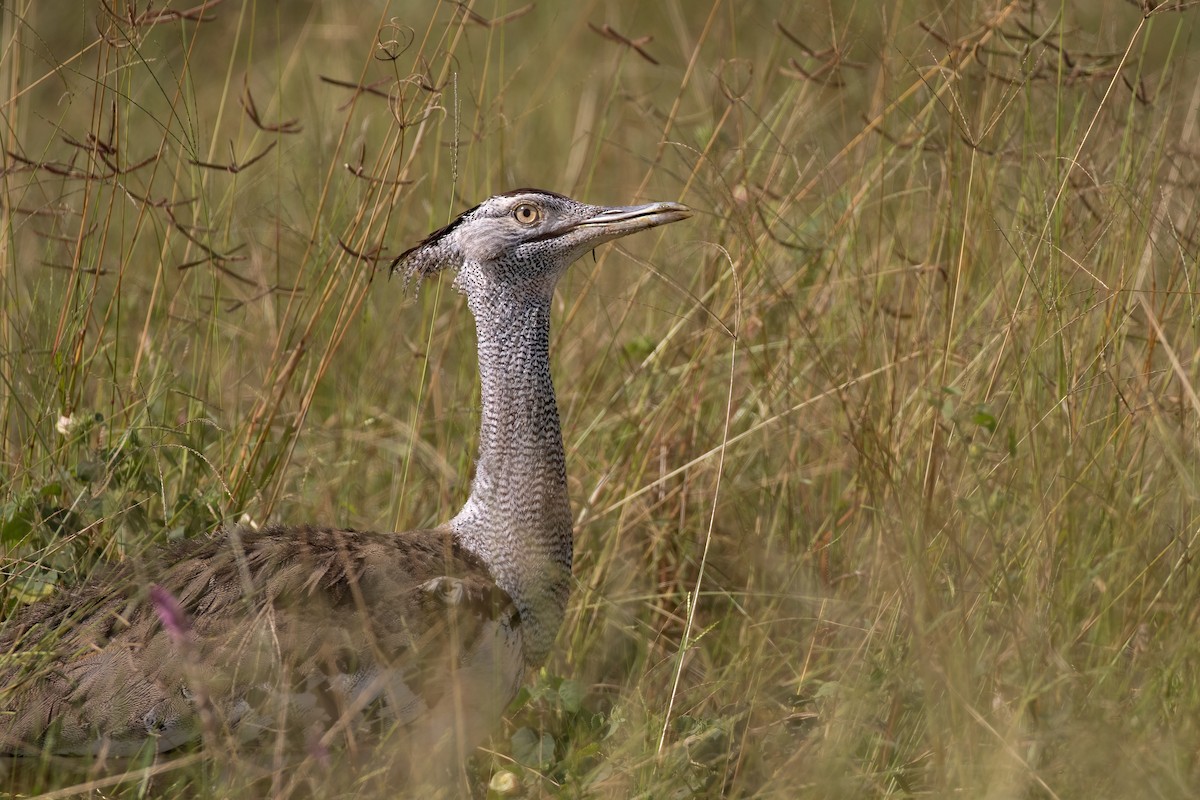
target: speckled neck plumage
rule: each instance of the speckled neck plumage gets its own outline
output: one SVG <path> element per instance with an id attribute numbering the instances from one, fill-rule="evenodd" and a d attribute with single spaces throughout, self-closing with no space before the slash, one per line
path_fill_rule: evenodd
<path id="1" fill-rule="evenodd" d="M 478 459 L 470 497 L 450 525 L 457 539 L 489 566 L 498 585 L 508 593 L 521 613 L 527 663 L 540 664 L 548 653 L 564 615 L 568 595 L 572 560 L 572 525 L 560 424 L 550 369 L 550 290 L 534 286 L 514 287 L 486 282 L 479 267 L 463 266 L 458 282 L 470 281 L 469 303 L 476 322 L 482 406 Z"/>

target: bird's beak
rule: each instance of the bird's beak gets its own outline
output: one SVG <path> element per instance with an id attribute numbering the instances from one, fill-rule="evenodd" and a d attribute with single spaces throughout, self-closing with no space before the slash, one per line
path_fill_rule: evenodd
<path id="1" fill-rule="evenodd" d="M 682 204 L 671 202 L 657 202 L 648 204 L 633 206 L 600 208 L 590 217 L 577 223 L 574 227 L 586 231 L 598 239 L 609 240 L 654 227 L 686 219 L 692 215 L 692 211 Z"/>

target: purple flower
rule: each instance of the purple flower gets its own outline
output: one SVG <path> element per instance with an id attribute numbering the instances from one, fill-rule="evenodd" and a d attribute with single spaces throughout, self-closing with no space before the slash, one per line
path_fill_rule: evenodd
<path id="1" fill-rule="evenodd" d="M 191 628 L 190 622 L 185 612 L 175 597 L 167 590 L 157 585 L 152 585 L 149 590 L 149 598 L 162 625 L 174 643 L 178 646 L 182 646 L 188 642 Z"/>
<path id="2" fill-rule="evenodd" d="M 328 768 L 330 761 L 330 751 L 328 746 L 323 740 L 323 738 L 314 731 L 309 734 L 307 742 L 307 749 L 309 756 L 315 760 L 322 766 Z"/>

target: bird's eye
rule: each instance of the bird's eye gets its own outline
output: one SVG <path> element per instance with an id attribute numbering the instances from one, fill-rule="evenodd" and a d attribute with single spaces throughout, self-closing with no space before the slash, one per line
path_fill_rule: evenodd
<path id="1" fill-rule="evenodd" d="M 522 225 L 531 225 L 539 221 L 541 214 L 537 206 L 529 203 L 523 203 L 516 206 L 513 211 L 514 218 Z"/>

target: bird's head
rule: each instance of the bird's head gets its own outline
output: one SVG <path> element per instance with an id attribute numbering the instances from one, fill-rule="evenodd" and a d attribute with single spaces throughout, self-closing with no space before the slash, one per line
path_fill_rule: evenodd
<path id="1" fill-rule="evenodd" d="M 420 279 L 447 268 L 458 271 L 455 285 L 469 295 L 475 287 L 504 285 L 510 288 L 549 292 L 565 269 L 582 255 L 601 244 L 626 235 L 690 217 L 692 211 L 679 203 L 665 202 L 623 207 L 606 207 L 583 204 L 557 193 L 534 189 L 520 189 L 492 197 L 464 213 L 399 256 L 393 263 L 392 271 L 405 273 L 406 279 Z"/>

